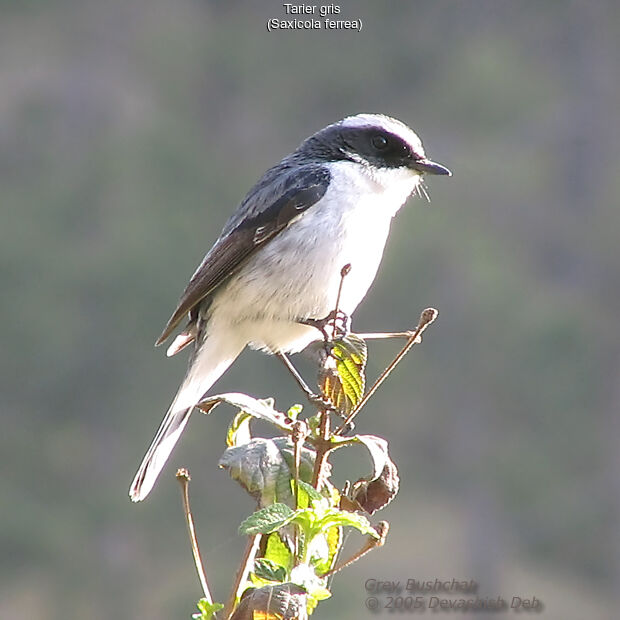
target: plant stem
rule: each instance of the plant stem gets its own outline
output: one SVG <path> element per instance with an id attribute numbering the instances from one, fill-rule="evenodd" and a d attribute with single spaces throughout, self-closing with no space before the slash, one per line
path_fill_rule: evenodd
<path id="1" fill-rule="evenodd" d="M 337 294 L 333 320 L 333 333 L 335 338 L 337 326 L 337 322 L 340 303 L 341 296 L 345 277 L 350 273 L 352 267 L 350 263 L 346 263 L 342 268 L 340 273 L 341 277 Z"/>
<path id="2" fill-rule="evenodd" d="M 384 545 L 389 529 L 389 523 L 385 521 L 380 521 L 375 528 L 379 536 L 378 539 L 369 536 L 367 541 L 358 552 L 354 553 L 350 558 L 342 562 L 322 575 L 321 577 L 325 577 L 330 576 L 352 564 L 372 550 L 380 547 Z"/>
<path id="3" fill-rule="evenodd" d="M 413 346 L 420 341 L 420 337 L 425 330 L 437 317 L 438 311 L 432 308 L 427 308 L 421 314 L 417 328 L 412 332 L 403 348 L 378 378 L 370 389 L 358 404 L 351 412 L 340 426 L 335 432 L 335 434 L 341 434 L 347 427 L 353 419 L 365 405 Z"/>
<path id="4" fill-rule="evenodd" d="M 386 339 L 405 338 L 409 338 L 416 332 L 409 330 L 408 331 L 394 332 L 382 332 L 360 333 L 355 333 L 355 335 L 364 340 L 375 339 Z"/>
<path id="5" fill-rule="evenodd" d="M 205 599 L 211 604 L 213 604 L 213 599 L 208 584 L 196 536 L 189 500 L 189 482 L 191 478 L 188 470 L 184 468 L 177 469 L 176 477 L 180 484 L 182 489 L 183 506 L 190 540 L 191 547 L 197 572 L 203 591 Z"/>
<path id="6" fill-rule="evenodd" d="M 323 472 L 328 453 L 332 447 L 329 441 L 330 431 L 330 419 L 328 410 L 323 410 L 320 414 L 319 438 L 313 442 L 316 448 L 316 453 L 313 474 L 312 484 L 319 492 L 322 485 L 323 476 Z"/>
<path id="7" fill-rule="evenodd" d="M 257 534 L 249 537 L 245 548 L 243 557 L 236 574 L 234 584 L 229 598 L 223 611 L 223 618 L 227 620 L 233 612 L 237 598 L 241 596 L 240 588 L 247 580 L 248 575 L 253 565 L 256 554 L 259 548 L 262 536 L 261 534 Z"/>

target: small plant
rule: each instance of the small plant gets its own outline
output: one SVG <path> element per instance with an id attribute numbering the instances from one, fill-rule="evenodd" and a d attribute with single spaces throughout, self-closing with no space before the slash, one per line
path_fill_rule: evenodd
<path id="1" fill-rule="evenodd" d="M 372 515 L 392 501 L 398 492 L 399 480 L 396 466 L 389 455 L 387 441 L 379 436 L 352 434 L 353 420 L 408 351 L 419 342 L 424 331 L 436 318 L 437 310 L 427 309 L 422 312 L 417 328 L 407 332 L 372 334 L 339 333 L 336 324 L 337 310 L 333 313 L 335 338 L 328 340 L 320 356 L 318 379 L 319 395 L 314 400 L 323 402 L 311 416 L 302 419 L 302 405 L 294 405 L 286 413 L 275 410 L 273 399 L 260 400 L 241 393 L 223 394 L 206 398 L 198 406 L 205 413 L 210 413 L 218 404 L 227 403 L 238 410 L 229 427 L 226 438 L 227 447 L 219 463 L 257 502 L 257 509 L 241 523 L 238 531 L 249 539 L 226 604 L 214 603 L 203 568 L 195 533 L 188 495 L 189 473 L 183 468 L 176 473 L 183 490 L 184 507 L 195 563 L 204 593 L 193 619 L 252 620 L 257 618 L 290 620 L 308 618 L 320 601 L 331 596 L 329 578 L 370 551 L 384 544 L 390 526 L 383 520 L 373 525 L 365 515 Z M 330 454 L 336 450 L 362 445 L 370 453 L 373 468 L 340 491 L 331 483 Z M 369 390 L 365 392 L 366 340 L 373 338 L 399 338 L 407 338 L 406 344 Z M 360 549 L 347 559 L 340 558 L 344 528 L 354 528 L 366 537 Z M 250 424 L 254 418 L 272 425 L 280 434 L 272 438 L 252 436 Z"/>

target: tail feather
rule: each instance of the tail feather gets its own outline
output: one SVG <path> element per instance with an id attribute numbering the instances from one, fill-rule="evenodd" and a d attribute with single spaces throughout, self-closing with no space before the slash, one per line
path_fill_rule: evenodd
<path id="1" fill-rule="evenodd" d="M 217 380 L 228 368 L 244 348 L 245 343 L 235 342 L 230 338 L 208 337 L 195 355 L 187 374 L 142 461 L 129 490 L 130 499 L 135 502 L 145 499 L 151 490 L 185 427 L 194 407 Z"/>

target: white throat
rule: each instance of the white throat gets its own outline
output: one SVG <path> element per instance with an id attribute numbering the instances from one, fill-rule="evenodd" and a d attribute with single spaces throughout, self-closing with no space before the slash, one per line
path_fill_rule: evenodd
<path id="1" fill-rule="evenodd" d="M 330 192 L 338 195 L 341 204 L 349 204 L 356 209 L 367 203 L 369 208 L 378 211 L 377 217 L 384 218 L 389 214 L 388 219 L 396 214 L 421 181 L 421 175 L 409 168 L 381 168 L 370 166 L 366 162 L 360 163 L 347 161 L 331 163 L 330 168 L 331 175 Z"/>

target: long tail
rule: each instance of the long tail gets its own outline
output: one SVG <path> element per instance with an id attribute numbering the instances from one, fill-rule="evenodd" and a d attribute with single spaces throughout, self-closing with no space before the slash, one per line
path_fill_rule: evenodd
<path id="1" fill-rule="evenodd" d="M 192 410 L 209 389 L 228 368 L 242 351 L 246 343 L 237 342 L 233 335 L 229 333 L 225 335 L 214 335 L 207 338 L 195 355 L 187 374 L 143 459 L 129 490 L 129 494 L 133 502 L 142 501 L 149 494 L 188 421 Z"/>

